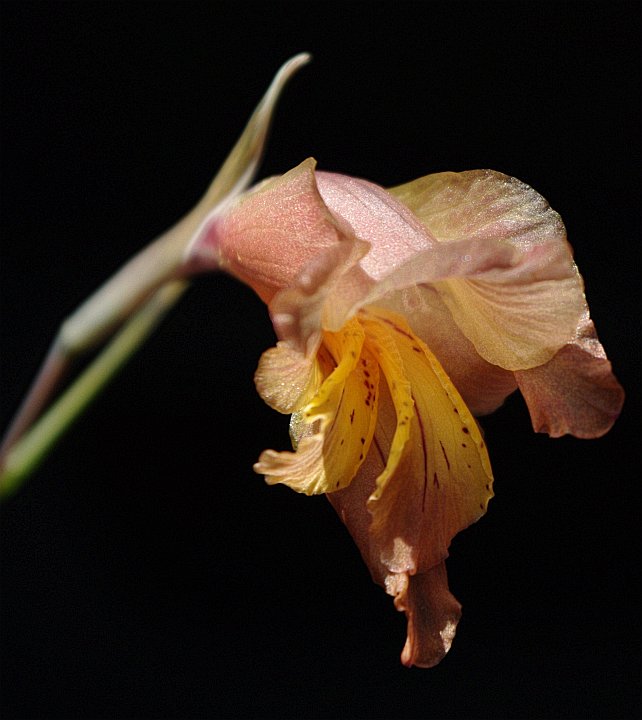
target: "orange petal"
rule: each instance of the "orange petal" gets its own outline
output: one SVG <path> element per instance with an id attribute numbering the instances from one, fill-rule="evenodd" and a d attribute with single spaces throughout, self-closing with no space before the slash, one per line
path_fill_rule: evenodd
<path id="1" fill-rule="evenodd" d="M 460 606 L 448 590 L 444 561 L 452 535 L 481 516 L 492 493 L 492 476 L 484 443 L 474 420 L 436 359 L 399 316 L 381 309 L 369 309 L 358 316 L 366 332 L 366 345 L 374 350 L 386 379 L 381 385 L 378 423 L 371 450 L 365 463 L 349 487 L 328 497 L 356 541 L 375 581 L 383 585 L 394 598 L 397 609 L 405 611 L 408 619 L 408 635 L 401 659 L 407 665 L 431 666 L 437 663 L 449 649 L 460 614 Z M 414 410 L 406 415 L 402 413 L 406 396 L 414 399 Z M 400 424 L 409 419 L 410 433 Z"/>
<path id="2" fill-rule="evenodd" d="M 383 330 L 391 336 L 403 361 L 403 368 L 411 386 L 415 409 L 411 422 L 411 433 L 402 458 L 392 473 L 382 472 L 367 503 L 373 517 L 371 530 L 382 549 L 382 562 L 393 572 L 423 572 L 445 559 L 452 536 L 484 514 L 489 500 L 492 496 L 492 473 L 484 441 L 473 417 L 445 372 L 427 346 L 418 339 L 401 317 L 380 309 L 369 309 L 362 318 L 368 339 L 377 336 Z M 383 368 L 389 388 L 399 381 Z M 373 325 L 378 325 L 380 330 L 375 332 Z"/>
<path id="3" fill-rule="evenodd" d="M 433 666 L 441 660 L 450 646 L 460 614 L 460 605 L 448 590 L 446 573 L 443 561 L 428 569 L 411 574 L 418 564 L 417 559 L 421 554 L 421 547 L 409 548 L 397 542 L 397 566 L 409 568 L 408 572 L 393 573 L 382 561 L 389 538 L 384 534 L 371 532 L 372 516 L 368 509 L 368 498 L 373 494 L 377 478 L 383 473 L 397 423 L 397 414 L 386 383 L 381 383 L 378 422 L 375 437 L 366 461 L 349 487 L 329 495 L 328 498 L 352 535 L 375 581 L 384 587 L 395 599 L 395 608 L 406 613 L 408 622 L 407 638 L 402 654 L 402 660 L 406 665 Z M 400 471 L 390 481 L 405 482 Z M 406 563 L 398 562 L 405 551 Z M 412 503 L 413 497 L 406 499 Z M 391 526 L 391 536 L 395 532 Z"/>

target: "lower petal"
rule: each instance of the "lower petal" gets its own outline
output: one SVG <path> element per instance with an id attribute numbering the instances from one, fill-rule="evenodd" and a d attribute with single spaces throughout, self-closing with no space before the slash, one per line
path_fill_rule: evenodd
<path id="1" fill-rule="evenodd" d="M 450 647 L 460 615 L 460 605 L 448 590 L 445 562 L 450 541 L 455 533 L 481 516 L 491 495 L 492 477 L 483 441 L 474 420 L 438 363 L 400 317 L 377 308 L 362 312 L 359 317 L 366 331 L 366 346 L 378 342 L 377 355 L 387 382 L 380 382 L 377 426 L 370 452 L 351 485 L 327 496 L 357 544 L 374 580 L 395 597 L 395 607 L 407 614 L 408 632 L 402 658 L 403 664 L 427 667 L 438 664 Z M 396 461 L 390 466 L 390 458 L 397 443 L 406 384 L 415 403 L 410 419 L 411 430 Z M 395 402 L 392 396 L 392 387 L 399 394 Z M 396 350 L 397 358 L 389 353 L 391 346 Z"/>
<path id="2" fill-rule="evenodd" d="M 307 401 L 309 397 L 319 386 L 321 382 L 319 368 L 315 357 L 308 357 L 290 347 L 285 342 L 279 341 L 275 348 L 270 348 L 262 354 L 254 379 L 257 390 L 262 399 L 272 408 L 282 413 L 290 413 Z"/>
<path id="3" fill-rule="evenodd" d="M 401 655 L 401 662 L 407 666 L 431 667 L 439 663 L 450 649 L 461 614 L 461 605 L 449 591 L 445 563 L 444 561 L 425 572 L 414 575 L 389 576 L 386 580 L 387 591 L 395 597 L 395 606 L 397 610 L 405 612 L 408 620 L 407 639 Z"/>
<path id="4" fill-rule="evenodd" d="M 382 561 L 391 572 L 423 572 L 444 560 L 452 537 L 483 515 L 492 496 L 492 473 L 486 447 L 477 424 L 456 389 L 431 351 L 411 330 L 400 316 L 375 308 L 361 314 L 368 342 L 386 332 L 396 347 L 406 376 L 409 381 L 414 402 L 414 412 L 410 418 L 410 435 L 401 458 L 391 469 L 389 459 L 387 469 L 377 478 L 375 490 L 367 502 L 373 517 L 371 531 L 380 548 Z M 389 387 L 399 383 L 382 365 Z"/>
<path id="5" fill-rule="evenodd" d="M 265 450 L 254 467 L 255 471 L 265 475 L 269 484 L 282 483 L 297 491 L 310 495 L 331 492 L 349 485 L 366 456 L 371 443 L 377 417 L 378 367 L 370 352 L 363 345 L 364 333 L 357 321 L 351 321 L 338 333 L 325 333 L 320 364 L 334 366 L 309 403 L 296 413 L 292 427 L 296 452 Z"/>

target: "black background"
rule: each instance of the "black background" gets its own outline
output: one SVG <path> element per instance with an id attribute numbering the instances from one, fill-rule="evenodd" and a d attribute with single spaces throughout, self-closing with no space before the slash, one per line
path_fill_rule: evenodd
<path id="1" fill-rule="evenodd" d="M 404 669 L 399 661 L 406 621 L 369 577 L 355 547 L 327 501 L 266 486 L 250 467 L 264 447 L 287 447 L 287 420 L 267 409 L 255 393 L 252 377 L 260 353 L 275 341 L 265 309 L 247 288 L 224 276 L 203 277 L 21 492 L 2 507 L 2 715 L 12 718 L 631 718 L 639 713 L 639 428 L 639 167 L 639 3 L 256 3 L 25 3 L 2 3 L 2 418 L 7 423 L 61 320 L 123 261 L 192 206 L 228 151 L 280 63 L 299 50 L 312 51 L 315 60 L 293 80 L 280 105 L 261 175 L 282 173 L 312 154 L 322 167 L 393 185 L 430 172 L 490 167 L 514 175 L 538 189 L 564 217 L 600 336 L 629 395 L 622 416 L 609 436 L 596 441 L 533 435 L 523 401 L 516 396 L 483 422 L 497 480 L 488 516 L 455 539 L 448 566 L 452 588 L 465 610 L 452 651 L 435 670 Z"/>

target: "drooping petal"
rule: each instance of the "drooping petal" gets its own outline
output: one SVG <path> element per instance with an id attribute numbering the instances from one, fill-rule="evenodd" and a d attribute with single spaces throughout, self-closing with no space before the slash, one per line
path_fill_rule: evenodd
<path id="1" fill-rule="evenodd" d="M 379 386 L 378 408 L 375 432 L 370 449 L 357 474 L 349 486 L 327 495 L 328 499 L 351 534 L 375 582 L 386 589 L 386 578 L 389 574 L 388 568 L 382 563 L 380 549 L 370 532 L 372 516 L 367 506 L 368 499 L 374 490 L 376 480 L 385 469 L 393 437 L 396 431 L 398 416 L 386 382 L 381 380 Z"/>
<path id="2" fill-rule="evenodd" d="M 407 666 L 432 667 L 440 662 L 450 649 L 461 614 L 461 605 L 449 591 L 445 562 L 441 562 L 427 571 L 408 576 L 393 576 L 397 586 L 391 585 L 390 594 L 395 594 L 395 608 L 406 613 L 408 620 L 407 639 L 401 655 L 402 663 Z"/>
<path id="3" fill-rule="evenodd" d="M 366 343 L 373 347 L 380 364 L 386 355 L 391 356 L 381 365 L 387 381 L 381 384 L 378 422 L 370 453 L 352 483 L 346 488 L 328 497 L 355 540 L 374 578 L 395 600 L 395 607 L 408 615 L 408 635 L 401 657 L 404 664 L 429 667 L 438 663 L 449 650 L 460 615 L 460 605 L 449 591 L 444 562 L 451 537 L 461 528 L 479 517 L 492 493 L 490 468 L 483 443 L 474 421 L 435 361 L 428 358 L 421 344 L 401 318 L 376 308 L 358 314 L 366 332 Z M 406 417 L 399 414 L 407 388 L 415 398 L 414 412 L 410 414 L 411 434 L 392 472 L 385 472 L 400 426 Z M 398 394 L 396 406 L 391 396 L 392 387 Z M 452 474 L 463 471 L 461 484 Z M 453 508 L 459 503 L 463 506 L 463 514 Z M 438 419 L 429 418 L 430 412 L 437 413 Z M 436 472 L 440 487 L 434 482 Z M 425 481 L 431 472 L 430 485 Z"/>
<path id="4" fill-rule="evenodd" d="M 374 581 L 381 585 L 394 599 L 395 608 L 407 614 L 407 638 L 401 654 L 401 661 L 408 666 L 431 667 L 441 661 L 450 648 L 461 612 L 461 606 L 449 591 L 445 566 L 443 562 L 426 571 L 411 575 L 407 573 L 390 573 L 379 559 L 378 547 L 370 533 L 371 516 L 367 509 L 367 499 L 374 487 L 375 478 L 383 468 L 383 460 L 377 452 L 372 452 L 349 487 L 327 496 L 352 536 L 370 571 Z M 387 392 L 382 391 L 382 403 Z M 389 396 L 384 400 L 391 405 Z M 383 429 L 378 425 L 377 434 Z"/>
<path id="5" fill-rule="evenodd" d="M 298 413 L 299 437 L 292 438 L 297 446 L 295 452 L 264 450 L 255 466 L 255 471 L 265 475 L 268 483 L 283 483 L 296 490 L 308 494 L 328 493 L 348 485 L 356 474 L 369 449 L 376 423 L 379 381 L 377 364 L 369 351 L 363 347 L 364 333 L 356 319 L 338 333 L 326 333 L 322 350 L 329 355 L 329 364 L 335 365 L 308 404 Z"/>
<path id="6" fill-rule="evenodd" d="M 534 430 L 556 437 L 569 433 L 580 438 L 594 438 L 604 435 L 611 427 L 619 415 L 624 399 L 624 391 L 612 373 L 611 366 L 587 313 L 578 331 L 577 340 L 564 346 L 549 362 L 539 367 L 515 373 L 519 387 L 528 405 Z"/>
<path id="7" fill-rule="evenodd" d="M 518 259 L 508 267 L 489 268 L 485 273 L 473 272 L 468 278 L 456 277 L 442 280 L 435 285 L 457 324 L 474 345 L 478 353 L 489 362 L 511 370 L 527 369 L 546 362 L 565 344 L 573 338 L 578 322 L 585 310 L 582 280 L 574 264 L 561 219 L 541 196 L 523 182 L 494 171 L 481 170 L 459 173 L 441 173 L 423 178 L 391 190 L 392 194 L 410 207 L 438 240 L 447 244 L 473 239 L 497 246 L 508 246 L 518 251 Z"/>

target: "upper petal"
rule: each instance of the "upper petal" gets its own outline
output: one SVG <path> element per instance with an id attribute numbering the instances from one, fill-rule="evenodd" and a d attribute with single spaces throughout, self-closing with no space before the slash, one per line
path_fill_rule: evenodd
<path id="1" fill-rule="evenodd" d="M 370 243 L 370 250 L 360 263 L 361 268 L 373 279 L 378 280 L 387 275 L 395 268 L 418 253 L 437 245 L 437 241 L 411 210 L 382 187 L 365 180 L 340 174 L 317 171 L 316 176 L 319 193 L 330 211 L 342 223 L 348 225 L 353 236 Z"/>
<path id="2" fill-rule="evenodd" d="M 314 351 L 316 341 L 322 328 L 336 332 L 362 307 L 390 298 L 402 289 L 411 288 L 420 283 L 436 283 L 440 280 L 459 276 L 478 275 L 503 269 L 510 269 L 518 262 L 517 251 L 510 246 L 490 243 L 477 239 L 437 244 L 411 253 L 379 279 L 373 278 L 364 268 L 364 263 L 373 251 L 373 244 L 346 234 L 341 236 L 342 240 L 322 250 L 303 267 L 292 286 L 277 293 L 270 304 L 270 311 L 278 336 L 309 353 Z"/>
<path id="3" fill-rule="evenodd" d="M 574 264 L 561 219 L 541 196 L 527 185 L 515 179 L 494 171 L 480 170 L 460 173 L 441 173 L 429 176 L 391 190 L 394 195 L 412 209 L 437 239 L 443 243 L 456 243 L 466 239 L 475 239 L 489 245 L 512 248 L 518 253 L 511 265 L 467 273 L 437 282 L 436 287 L 458 326 L 475 347 L 478 353 L 489 362 L 511 370 L 525 369 L 545 363 L 566 343 L 572 339 L 586 306 L 581 278 Z"/>

